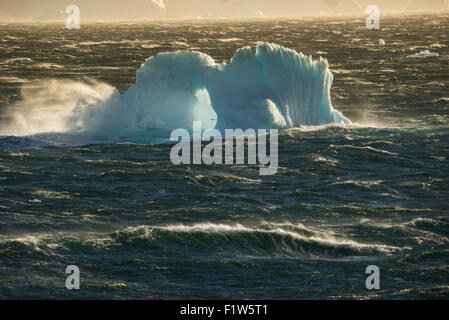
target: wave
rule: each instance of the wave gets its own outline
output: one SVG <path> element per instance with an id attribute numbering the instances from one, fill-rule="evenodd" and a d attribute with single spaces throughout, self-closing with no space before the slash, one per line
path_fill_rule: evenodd
<path id="1" fill-rule="evenodd" d="M 305 257 L 326 259 L 351 256 L 362 256 L 391 255 L 407 249 L 378 243 L 364 243 L 353 240 L 329 230 L 324 230 L 293 223 L 287 223 L 263 222 L 253 225 L 205 222 L 188 225 L 184 224 L 177 224 L 161 226 L 147 226 L 127 227 L 108 234 L 66 234 L 31 236 L 21 238 L 0 240 L 0 252 L 14 247 L 29 248 L 35 253 L 52 255 L 74 250 L 79 251 L 139 250 L 153 250 L 159 252 L 169 249 L 184 254 L 191 252 L 210 252 L 214 254 L 244 257 L 267 257 L 292 258 Z"/>
<path id="2" fill-rule="evenodd" d="M 291 128 L 301 126 L 315 126 L 331 124 L 348 124 L 352 122 L 332 107 L 330 92 L 333 76 L 329 69 L 327 60 L 321 58 L 317 61 L 293 50 L 273 44 L 259 42 L 255 52 L 249 47 L 239 49 L 229 63 L 217 64 L 208 54 L 192 51 L 181 51 L 159 54 L 148 59 L 137 72 L 136 83 L 121 95 L 115 87 L 92 81 L 85 83 L 62 80 L 51 80 L 28 84 L 22 90 L 22 100 L 6 109 L 6 118 L 13 119 L 1 126 L 0 135 L 13 135 L 20 136 L 47 133 L 60 133 L 84 135 L 86 139 L 92 138 L 114 140 L 123 135 L 132 142 L 137 135 L 146 135 L 150 142 L 153 134 L 149 131 L 156 129 L 170 131 L 177 128 L 191 129 L 193 121 L 202 121 L 203 129 L 214 127 L 218 129 L 254 129 Z"/>

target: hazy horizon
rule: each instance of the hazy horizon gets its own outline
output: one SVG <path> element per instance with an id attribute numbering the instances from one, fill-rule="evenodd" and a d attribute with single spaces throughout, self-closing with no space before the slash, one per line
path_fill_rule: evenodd
<path id="1" fill-rule="evenodd" d="M 324 0 L 316 1 L 294 0 L 264 1 L 248 0 L 243 3 L 236 0 L 164 0 L 165 10 L 150 0 L 131 0 L 125 3 L 118 1 L 97 0 L 93 2 L 86 0 L 70 1 L 62 0 L 45 0 L 38 3 L 27 0 L 2 0 L 0 7 L 0 20 L 7 22 L 34 21 L 54 21 L 64 19 L 64 9 L 69 5 L 77 5 L 81 12 L 81 19 L 89 21 L 149 20 L 158 19 L 232 18 L 267 17 L 318 16 L 356 14 L 364 14 L 366 8 L 370 5 L 377 5 L 383 13 L 399 13 L 428 12 L 433 11 L 438 12 L 449 10 L 449 0 L 410 1 L 402 0 L 369 0 Z"/>

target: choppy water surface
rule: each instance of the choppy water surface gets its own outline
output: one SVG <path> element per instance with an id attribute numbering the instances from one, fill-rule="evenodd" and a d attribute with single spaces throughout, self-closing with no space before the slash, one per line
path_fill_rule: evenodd
<path id="1" fill-rule="evenodd" d="M 142 138 L 86 144 L 82 139 L 69 145 L 52 134 L 21 137 L 8 135 L 0 138 L 0 298 L 212 298 L 303 299 L 314 298 L 448 298 L 449 228 L 449 121 L 448 15 L 387 17 L 382 20 L 382 31 L 366 30 L 363 19 L 353 18 L 290 20 L 125 24 L 86 24 L 78 31 L 69 31 L 59 24 L 0 25 L 0 126 L 6 126 L 12 118 L 11 108 L 24 99 L 40 104 L 43 93 L 61 98 L 68 92 L 52 92 L 52 88 L 68 88 L 73 81 L 97 81 L 106 83 L 124 92 L 135 80 L 135 72 L 145 59 L 157 53 L 182 49 L 192 49 L 207 53 L 218 62 L 228 61 L 240 47 L 263 41 L 274 42 L 307 54 L 326 57 L 335 76 L 331 94 L 334 106 L 353 121 L 355 125 L 288 129 L 280 132 L 279 169 L 275 176 L 259 176 L 259 166 L 173 166 L 170 161 L 170 144 L 142 144 Z M 365 289 L 365 267 L 373 264 L 381 268 L 381 290 L 373 292 Z M 81 268 L 81 291 L 65 290 L 65 269 L 71 263 Z M 439 53 L 439 57 L 423 59 L 406 57 L 425 49 Z M 386 46 L 377 45 L 380 38 L 385 40 Z"/>

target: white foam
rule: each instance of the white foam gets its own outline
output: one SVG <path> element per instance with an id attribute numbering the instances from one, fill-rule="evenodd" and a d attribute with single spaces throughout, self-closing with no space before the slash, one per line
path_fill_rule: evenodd
<path id="1" fill-rule="evenodd" d="M 416 53 L 412 55 L 407 56 L 407 58 L 423 58 L 438 57 L 439 55 L 438 53 L 434 53 L 429 51 L 430 50 L 423 50 L 422 52 Z"/>

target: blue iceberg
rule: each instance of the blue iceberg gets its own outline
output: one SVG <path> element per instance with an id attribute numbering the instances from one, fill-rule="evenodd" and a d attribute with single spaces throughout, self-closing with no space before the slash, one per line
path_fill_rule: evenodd
<path id="1" fill-rule="evenodd" d="M 131 110 L 136 117 L 136 124 L 142 128 L 150 127 L 175 128 L 190 128 L 194 120 L 200 120 L 206 123 L 212 119 L 217 123 L 209 124 L 219 129 L 276 128 L 290 128 L 303 125 L 310 126 L 339 123 L 350 124 L 350 120 L 333 108 L 330 97 L 330 92 L 333 76 L 329 69 L 327 60 L 322 58 L 317 61 L 300 53 L 274 44 L 258 43 L 255 54 L 250 47 L 239 49 L 229 64 L 216 64 L 212 58 L 200 52 L 184 51 L 159 54 L 147 60 L 137 72 L 137 82 L 120 97 L 119 104 Z"/>
<path id="2" fill-rule="evenodd" d="M 201 121 L 203 130 L 211 128 L 223 129 L 281 129 L 302 126 L 314 126 L 332 124 L 351 124 L 350 120 L 333 108 L 330 95 L 333 76 L 325 59 L 314 60 L 310 57 L 278 45 L 267 43 L 258 43 L 255 53 L 250 47 L 240 48 L 229 63 L 217 64 L 208 54 L 192 51 L 181 51 L 159 54 L 150 58 L 138 69 L 136 81 L 123 95 L 114 88 L 104 84 L 94 83 L 90 85 L 56 80 L 44 83 L 51 87 L 22 93 L 25 99 L 11 109 L 12 124 L 3 126 L 0 135 L 24 135 L 43 134 L 49 132 L 83 136 L 79 139 L 99 141 L 104 140 L 148 141 L 167 140 L 170 135 L 166 132 L 178 128 L 191 129 L 194 121 Z"/>

